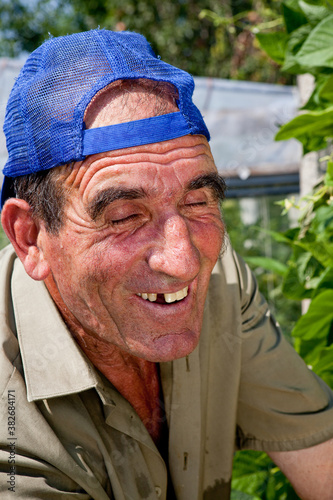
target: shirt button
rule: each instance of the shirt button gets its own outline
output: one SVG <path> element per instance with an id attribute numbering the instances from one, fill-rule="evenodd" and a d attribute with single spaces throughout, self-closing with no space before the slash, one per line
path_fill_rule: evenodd
<path id="1" fill-rule="evenodd" d="M 155 486 L 155 491 L 158 498 L 160 498 L 162 494 L 162 490 L 161 487 L 157 486 Z"/>

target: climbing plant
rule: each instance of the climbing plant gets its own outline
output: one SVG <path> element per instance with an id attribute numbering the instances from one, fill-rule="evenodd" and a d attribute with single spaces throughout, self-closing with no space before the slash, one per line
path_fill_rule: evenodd
<path id="1" fill-rule="evenodd" d="M 281 201 L 284 213 L 293 207 L 299 210 L 298 226 L 283 232 L 270 232 L 275 241 L 292 249 L 291 256 L 286 264 L 259 257 L 252 257 L 247 260 L 253 266 L 260 266 L 281 274 L 283 280 L 282 291 L 287 298 L 300 300 L 309 299 L 310 304 L 306 313 L 298 319 L 291 333 L 294 346 L 305 361 L 326 383 L 333 387 L 333 180 L 333 159 L 331 149 L 333 134 L 333 0 L 287 0 L 282 3 L 283 28 L 261 31 L 256 35 L 260 45 L 273 60 L 280 64 L 283 72 L 296 75 L 310 73 L 314 78 L 314 90 L 296 118 L 281 126 L 276 136 L 276 140 L 298 139 L 302 144 L 304 153 L 325 150 L 320 160 L 326 168 L 326 172 L 313 191 L 297 203 L 294 199 Z M 236 454 L 234 467 L 232 500 L 248 499 L 279 500 L 298 498 L 288 482 L 265 454 L 251 451 Z"/>

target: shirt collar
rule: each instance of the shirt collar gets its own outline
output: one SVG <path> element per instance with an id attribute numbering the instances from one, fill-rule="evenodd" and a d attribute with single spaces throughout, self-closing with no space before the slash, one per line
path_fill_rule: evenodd
<path id="1" fill-rule="evenodd" d="M 43 282 L 39 282 L 32 279 L 27 275 L 21 262 L 16 258 L 14 265 L 12 280 L 12 297 L 15 316 L 18 340 L 20 345 L 21 353 L 27 388 L 27 397 L 29 402 L 37 400 L 66 395 L 83 391 L 98 386 L 99 378 L 95 369 L 78 346 L 63 321 Z"/>

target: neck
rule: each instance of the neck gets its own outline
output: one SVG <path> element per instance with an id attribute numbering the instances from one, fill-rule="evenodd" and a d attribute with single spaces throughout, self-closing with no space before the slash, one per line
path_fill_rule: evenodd
<path id="1" fill-rule="evenodd" d="M 157 364 L 134 356 L 110 344 L 107 345 L 97 346 L 96 339 L 93 339 L 93 347 L 92 349 L 90 339 L 86 339 L 83 343 L 82 338 L 77 340 L 81 348 L 94 365 L 111 383 L 119 392 L 133 407 L 143 422 L 155 443 L 158 445 L 162 436 L 162 422 L 165 420 L 163 406 L 163 399 L 160 381 L 159 368 Z"/>
<path id="2" fill-rule="evenodd" d="M 162 436 L 163 421 L 165 421 L 163 399 L 159 374 L 158 364 L 136 357 L 112 344 L 97 339 L 85 331 L 66 307 L 53 281 L 45 280 L 46 285 L 66 324 L 82 350 L 93 364 L 111 383 L 119 392 L 133 407 L 143 422 L 154 441 L 158 445 Z"/>

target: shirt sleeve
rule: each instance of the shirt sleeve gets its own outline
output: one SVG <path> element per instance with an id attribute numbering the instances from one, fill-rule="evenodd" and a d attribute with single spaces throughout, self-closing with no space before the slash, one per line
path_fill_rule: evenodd
<path id="1" fill-rule="evenodd" d="M 333 392 L 316 374 L 311 371 L 285 338 L 270 312 L 266 302 L 260 293 L 255 279 L 248 266 L 235 255 L 239 275 L 242 312 L 242 365 L 237 416 L 237 446 L 241 449 L 251 449 L 265 451 L 286 451 L 306 448 L 323 442 L 333 437 Z"/>
<path id="2" fill-rule="evenodd" d="M 14 498 L 23 498 L 31 500 L 41 500 L 45 499 L 54 500 L 63 500 L 67 499 L 80 500 L 91 500 L 91 496 L 89 495 L 65 474 L 43 461 L 35 457 L 30 457 L 19 448 L 15 450 L 15 454 L 6 446 L 0 452 L 0 497 L 4 500 L 10 500 Z M 9 457 L 12 457 L 12 463 L 8 463 Z"/>

